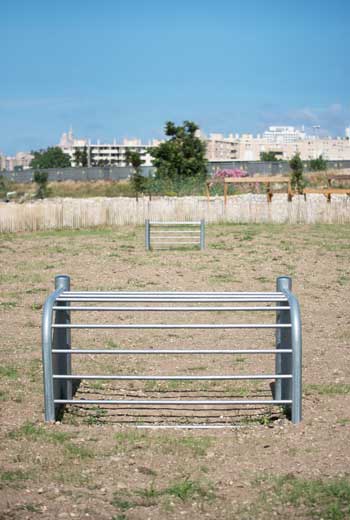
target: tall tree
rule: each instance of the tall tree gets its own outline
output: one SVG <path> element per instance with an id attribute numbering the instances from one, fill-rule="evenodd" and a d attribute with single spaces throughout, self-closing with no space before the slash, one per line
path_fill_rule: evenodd
<path id="1" fill-rule="evenodd" d="M 145 179 L 142 175 L 141 171 L 142 171 L 141 167 L 144 162 L 139 152 L 126 149 L 125 160 L 127 164 L 133 166 L 133 172 L 131 178 L 131 184 L 134 191 L 138 200 L 138 194 L 144 190 L 145 186 Z"/>
<path id="2" fill-rule="evenodd" d="M 301 194 L 305 186 L 305 182 L 303 176 L 303 164 L 301 159 L 299 153 L 296 153 L 289 162 L 290 167 L 292 171 L 291 172 L 291 181 L 292 189 L 297 190 Z"/>
<path id="3" fill-rule="evenodd" d="M 79 149 L 75 149 L 77 150 L 74 150 L 73 159 L 76 167 L 80 167 L 81 165 L 81 151 Z"/>
<path id="4" fill-rule="evenodd" d="M 35 183 L 36 183 L 38 187 L 36 193 L 36 197 L 41 199 L 45 198 L 48 194 L 48 186 L 47 188 L 48 180 L 48 173 L 44 171 L 35 171 L 34 174 L 33 179 Z"/>
<path id="5" fill-rule="evenodd" d="M 183 126 L 176 126 L 173 122 L 168 121 L 165 126 L 165 135 L 170 138 L 158 146 L 151 149 L 151 154 L 153 158 L 153 164 L 156 169 L 156 177 L 160 179 L 182 180 L 195 177 L 204 179 L 207 175 L 207 161 L 205 157 L 206 148 L 205 143 L 196 136 L 197 126 L 193 121 L 184 121 Z"/>
<path id="6" fill-rule="evenodd" d="M 85 145 L 81 153 L 81 166 L 83 167 L 87 167 L 88 165 L 88 153 L 87 148 Z"/>
<path id="7" fill-rule="evenodd" d="M 31 167 L 39 169 L 54 168 L 61 168 L 70 167 L 71 163 L 69 155 L 64 153 L 60 147 L 50 147 L 45 150 L 41 150 L 32 152 L 34 156 L 30 164 Z"/>

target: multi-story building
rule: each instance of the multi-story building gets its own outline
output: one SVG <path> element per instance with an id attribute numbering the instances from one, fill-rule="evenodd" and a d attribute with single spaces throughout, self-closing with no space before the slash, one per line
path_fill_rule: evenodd
<path id="1" fill-rule="evenodd" d="M 350 160 L 350 140 L 346 132 L 346 138 L 340 138 L 308 136 L 304 131 L 300 132 L 292 127 L 271 127 L 262 135 L 258 135 L 255 137 L 251 134 L 243 134 L 239 136 L 235 135 L 232 145 L 235 149 L 234 158 L 240 161 L 259 161 L 261 152 L 275 152 L 279 159 L 289 160 L 298 152 L 302 160 L 317 159 L 321 154 L 325 160 L 333 161 Z M 231 135 L 227 138 L 221 136 L 221 141 L 215 141 L 207 140 L 207 149 L 211 151 L 206 154 L 209 161 L 229 160 L 228 151 L 225 158 L 220 152 L 216 143 L 229 141 Z"/>
<path id="2" fill-rule="evenodd" d="M 224 137 L 221 133 L 212 133 L 207 137 L 199 131 L 197 134 L 201 139 L 205 141 L 206 147 L 206 157 L 208 161 L 230 161 L 238 159 L 238 137 L 230 133 L 228 137 Z"/>
<path id="3" fill-rule="evenodd" d="M 30 168 L 30 163 L 34 156 L 27 152 L 19 152 L 14 156 L 6 156 L 0 153 L 0 171 L 12 171 L 16 169 L 22 169 L 24 170 Z"/>
<path id="4" fill-rule="evenodd" d="M 153 140 L 147 144 L 142 144 L 141 140 L 137 139 L 124 139 L 122 143 L 117 143 L 116 140 L 109 144 L 101 143 L 98 139 L 97 143 L 92 143 L 90 139 L 76 139 L 73 135 L 72 129 L 67 133 L 62 134 L 59 146 L 64 152 L 70 156 L 72 166 L 76 166 L 76 152 L 82 152 L 86 149 L 88 166 L 96 166 L 105 164 L 107 165 L 126 166 L 126 150 L 139 152 L 143 160 L 145 166 L 149 166 L 153 163 L 151 161 L 150 148 L 158 145 L 161 141 Z"/>
<path id="5" fill-rule="evenodd" d="M 267 143 L 272 144 L 287 144 L 297 142 L 306 139 L 306 134 L 303 130 L 299 131 L 292 126 L 270 126 L 268 130 L 263 133 L 263 137 Z"/>
<path id="6" fill-rule="evenodd" d="M 0 151 L 0 171 L 2 171 L 6 170 L 6 159 L 5 155 L 3 155 Z"/>

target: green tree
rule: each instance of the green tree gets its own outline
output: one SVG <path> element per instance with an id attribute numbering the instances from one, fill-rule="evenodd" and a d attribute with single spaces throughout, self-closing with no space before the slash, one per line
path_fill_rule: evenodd
<path id="1" fill-rule="evenodd" d="M 138 194 L 145 189 L 145 179 L 142 175 L 141 170 L 142 172 L 142 165 L 144 162 L 139 152 L 128 149 L 127 148 L 125 156 L 125 160 L 127 164 L 133 166 L 133 172 L 131 176 L 131 185 L 136 195 L 137 200 L 138 198 Z"/>
<path id="2" fill-rule="evenodd" d="M 88 155 L 87 148 L 85 145 L 81 153 L 81 166 L 83 167 L 87 167 L 88 165 Z"/>
<path id="3" fill-rule="evenodd" d="M 305 182 L 303 176 L 303 164 L 301 159 L 299 153 L 296 153 L 289 162 L 290 167 L 292 171 L 291 172 L 291 185 L 293 190 L 297 190 L 301 194 L 305 186 Z"/>
<path id="4" fill-rule="evenodd" d="M 153 164 L 156 169 L 156 178 L 161 179 L 170 179 L 173 181 L 179 181 L 195 177 L 205 179 L 207 175 L 207 161 L 205 157 L 206 148 L 205 143 L 196 136 L 197 126 L 193 121 L 184 121 L 183 126 L 177 126 L 172 122 L 168 121 L 165 126 L 165 135 L 170 138 L 165 142 L 156 147 L 152 148 L 150 152 L 153 158 Z"/>
<path id="5" fill-rule="evenodd" d="M 81 151 L 78 149 L 77 149 L 74 151 L 73 158 L 76 168 L 77 167 L 81 166 Z"/>
<path id="6" fill-rule="evenodd" d="M 60 147 L 50 147 L 45 150 L 36 151 L 32 152 L 34 156 L 30 164 L 30 166 L 37 169 L 56 168 L 63 168 L 71 166 L 70 158 L 69 155 L 64 153 Z"/>
<path id="7" fill-rule="evenodd" d="M 36 193 L 36 197 L 41 199 L 45 198 L 48 194 L 48 186 L 47 188 L 48 180 L 48 173 L 44 171 L 35 171 L 34 174 L 33 179 L 34 181 L 38 186 Z"/>
<path id="8" fill-rule="evenodd" d="M 277 152 L 271 151 L 264 151 L 260 153 L 260 159 L 261 161 L 272 162 L 278 161 L 279 159 L 277 156 Z"/>
<path id="9" fill-rule="evenodd" d="M 325 159 L 324 159 L 322 155 L 321 154 L 318 158 L 310 160 L 309 164 L 310 170 L 315 171 L 323 171 L 327 170 L 327 163 Z"/>

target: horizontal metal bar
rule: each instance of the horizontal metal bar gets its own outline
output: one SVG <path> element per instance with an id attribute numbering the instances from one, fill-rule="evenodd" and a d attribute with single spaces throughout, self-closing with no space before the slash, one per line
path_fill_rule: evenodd
<path id="1" fill-rule="evenodd" d="M 247 375 L 228 375 L 192 376 L 187 375 L 173 376 L 160 376 L 138 375 L 85 375 L 81 374 L 71 375 L 53 374 L 53 379 L 64 380 L 72 380 L 76 379 L 83 380 L 117 380 L 162 381 L 192 381 L 190 380 L 200 381 L 243 380 L 258 380 L 281 379 L 291 379 L 293 375 L 287 374 Z"/>
<path id="2" fill-rule="evenodd" d="M 159 221 L 150 221 L 149 224 L 152 225 L 158 225 L 156 226 L 163 225 L 171 225 L 175 226 L 180 225 L 199 225 L 202 223 L 199 221 L 178 221 L 180 222 L 172 221 L 163 221 L 165 222 Z"/>
<path id="3" fill-rule="evenodd" d="M 165 354 L 167 355 L 172 354 L 176 355 L 211 354 L 227 355 L 256 354 L 288 354 L 293 352 L 292 349 L 266 349 L 262 350 L 256 349 L 238 349 L 234 350 L 216 349 L 200 349 L 196 350 L 192 349 L 187 350 L 185 349 L 160 349 L 158 350 L 152 349 L 77 349 L 52 349 L 52 353 L 61 354 L 110 354 L 133 355 L 160 355 Z"/>
<path id="4" fill-rule="evenodd" d="M 135 428 L 140 429 L 236 429 L 249 428 L 248 424 L 232 424 L 228 423 L 226 424 L 139 424 L 135 425 Z"/>
<path id="5" fill-rule="evenodd" d="M 163 230 L 156 230 L 152 231 L 152 233 L 154 236 L 158 236 L 165 233 L 180 234 L 186 233 L 187 234 L 195 234 L 199 236 L 200 236 L 200 230 L 189 230 L 181 229 L 177 230 L 165 229 Z"/>
<path id="6" fill-rule="evenodd" d="M 100 297 L 96 296 L 76 296 L 67 296 L 59 297 L 55 300 L 58 302 L 66 302 L 70 301 L 75 302 L 125 302 L 129 303 L 134 302 L 144 303 L 148 302 L 153 303 L 168 303 L 172 302 L 185 303 L 189 302 L 194 303 L 203 303 L 207 302 L 216 303 L 234 302 L 245 303 L 270 303 L 284 301 L 288 300 L 285 298 L 280 298 L 262 297 L 258 298 L 254 297 L 238 298 L 240 297 L 210 298 L 205 297 L 201 298 L 171 298 L 166 297 L 160 298 L 146 296 L 137 298 L 133 297 L 108 297 L 104 296 Z"/>
<path id="7" fill-rule="evenodd" d="M 219 405 L 277 405 L 292 404 L 292 400 L 173 400 L 171 399 L 157 400 L 102 400 L 88 399 L 84 400 L 72 399 L 55 399 L 54 404 L 74 404 L 87 405 L 91 404 L 96 405 L 151 405 Z"/>
<path id="8" fill-rule="evenodd" d="M 265 311 L 290 310 L 289 306 L 245 306 L 236 307 L 238 306 L 222 307 L 218 306 L 212 307 L 198 307 L 194 306 L 188 307 L 138 307 L 116 307 L 104 306 L 106 307 L 86 306 L 70 306 L 66 307 L 62 306 L 54 306 L 52 310 L 63 311 L 126 311 L 131 312 L 133 311 L 138 312 L 142 311 L 151 312 L 155 312 L 159 311 L 164 312 L 180 312 L 190 311 L 194 312 L 201 311 L 214 312 L 235 311 Z"/>
<path id="9" fill-rule="evenodd" d="M 181 246 L 183 244 L 198 244 L 198 240 L 194 242 L 167 242 L 164 240 L 163 240 L 160 242 L 154 242 L 152 239 L 151 245 L 156 246 L 159 244 L 169 244 Z"/>
<path id="10" fill-rule="evenodd" d="M 156 295 L 163 296 L 161 295 L 188 296 L 203 296 L 205 295 L 216 296 L 220 295 L 225 296 L 230 296 L 234 295 L 241 296 L 248 295 L 246 296 L 258 295 L 267 296 L 265 295 L 280 297 L 285 299 L 286 297 L 284 293 L 275 291 L 271 292 L 261 291 L 263 292 L 255 291 L 245 292 L 233 291 L 229 292 L 225 291 L 205 291 L 201 292 L 173 291 L 64 291 L 59 295 L 75 295 L 79 294 L 86 295 Z"/>
<path id="11" fill-rule="evenodd" d="M 52 328 L 74 329 L 72 328 L 81 329 L 271 329 L 291 328 L 291 324 L 284 323 L 256 324 L 98 324 L 94 323 L 90 324 L 52 324 Z"/>

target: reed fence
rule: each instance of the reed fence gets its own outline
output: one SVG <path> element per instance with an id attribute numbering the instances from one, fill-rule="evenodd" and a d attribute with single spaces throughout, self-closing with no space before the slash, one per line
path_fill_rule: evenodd
<path id="1" fill-rule="evenodd" d="M 154 198 L 142 197 L 138 200 L 126 197 L 74 199 L 66 198 L 37 201 L 20 204 L 12 202 L 8 203 L 0 203 L 0 233 L 62 229 L 73 229 L 136 224 L 143 225 L 146 219 L 161 221 L 174 220 L 186 221 L 204 219 L 208 223 L 230 222 L 235 223 L 284 223 L 293 224 L 334 223 L 341 224 L 350 223 L 350 197 L 346 195 L 333 195 L 330 203 L 323 194 L 309 194 L 306 199 L 302 196 L 294 196 L 292 200 L 288 201 L 285 194 L 275 194 L 271 202 L 267 202 L 265 195 L 253 194 L 244 194 L 228 198 L 226 206 L 223 197 L 214 197 L 209 200 L 205 197 L 164 197 Z"/>

